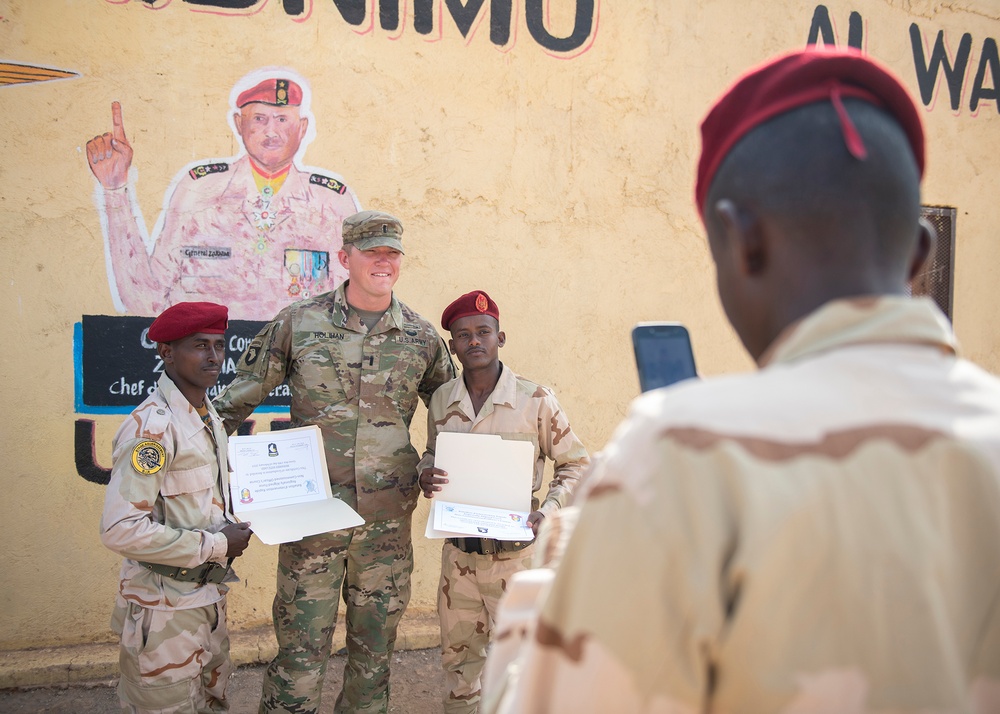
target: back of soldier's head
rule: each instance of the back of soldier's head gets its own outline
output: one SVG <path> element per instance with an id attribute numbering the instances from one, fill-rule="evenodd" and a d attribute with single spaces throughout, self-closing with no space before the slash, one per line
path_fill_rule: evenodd
<path id="1" fill-rule="evenodd" d="M 896 270 L 904 264 L 916 239 L 919 214 L 919 183 L 924 167 L 924 138 L 919 115 L 905 88 L 889 71 L 856 51 L 809 48 L 778 57 L 745 74 L 719 99 L 702 124 L 703 148 L 699 163 L 696 196 L 699 209 L 710 228 L 718 201 L 725 199 L 779 230 L 806 259 L 811 254 L 826 263 L 835 258 L 840 266 L 861 261 Z"/>
<path id="2" fill-rule="evenodd" d="M 905 270 L 916 237 L 920 204 L 918 167 L 904 131 L 889 113 L 861 99 L 844 99 L 843 108 L 865 147 L 864 159 L 852 155 L 845 144 L 842 116 L 829 101 L 814 102 L 781 115 L 752 130 L 735 145 L 720 165 L 710 188 L 706 206 L 725 197 L 779 225 L 785 233 L 801 241 L 800 249 L 827 264 L 839 266 L 859 261 L 874 261 L 882 269 Z"/>

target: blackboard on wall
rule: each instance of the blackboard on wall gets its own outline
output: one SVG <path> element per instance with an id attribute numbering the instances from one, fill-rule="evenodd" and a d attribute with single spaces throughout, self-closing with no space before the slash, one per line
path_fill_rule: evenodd
<path id="1" fill-rule="evenodd" d="M 74 329 L 74 349 L 76 381 L 76 412 L 81 413 L 128 413 L 152 392 L 162 371 L 162 363 L 156 352 L 156 343 L 148 340 L 147 331 L 154 318 L 126 316 L 84 315 Z M 226 336 L 227 353 L 218 383 L 208 392 L 213 399 L 235 376 L 235 367 L 244 349 L 266 323 L 261 321 L 230 320 Z M 285 383 L 277 387 L 257 410 L 266 412 L 285 411 L 290 403 L 290 393 Z"/>

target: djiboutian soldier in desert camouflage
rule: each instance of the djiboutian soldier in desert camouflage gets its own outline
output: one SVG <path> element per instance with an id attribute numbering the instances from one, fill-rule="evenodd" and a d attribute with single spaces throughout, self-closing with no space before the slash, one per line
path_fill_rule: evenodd
<path id="1" fill-rule="evenodd" d="M 448 345 L 463 366 L 462 375 L 436 390 L 429 406 L 427 448 L 420 465 L 422 490 L 429 499 L 448 481 L 447 473 L 433 466 L 437 434 L 444 432 L 495 434 L 507 439 L 528 440 L 534 445 L 535 463 L 532 492 L 541 490 L 546 458 L 554 462 L 554 473 L 543 502 L 533 496 L 528 522 L 536 534 L 543 519 L 565 505 L 589 461 L 587 451 L 572 429 L 552 390 L 518 375 L 499 360 L 499 351 L 507 339 L 499 324 L 499 307 L 484 291 L 475 290 L 456 299 L 442 313 L 442 327 L 452 335 Z M 475 714 L 480 700 L 480 678 L 485 662 L 497 606 L 512 575 L 528 567 L 535 551 L 534 541 L 514 542 L 483 538 L 448 538 L 443 545 L 438 604 L 442 642 L 442 662 L 445 673 L 444 710 L 449 714 Z"/>
<path id="2" fill-rule="evenodd" d="M 291 392 L 291 425 L 316 424 L 322 431 L 333 494 L 355 508 L 365 520 L 364 526 L 305 538 L 280 546 L 273 616 L 279 651 L 266 670 L 260 712 L 317 712 L 341 594 L 346 603 L 347 651 L 343 689 L 335 705 L 336 712 L 387 712 L 389 693 L 389 667 L 399 621 L 409 600 L 412 567 L 411 516 L 419 494 L 416 451 L 410 443 L 409 428 L 419 398 L 427 402 L 436 389 L 455 375 L 445 344 L 432 325 L 393 295 L 403 256 L 400 221 L 385 212 L 365 211 L 345 218 L 340 260 L 350 279 L 332 292 L 290 305 L 279 313 L 248 346 L 237 368 L 237 377 L 215 401 L 230 433 L 286 378 Z"/>
<path id="3" fill-rule="evenodd" d="M 236 579 L 229 566 L 247 547 L 251 533 L 248 523 L 236 523 L 231 511 L 226 432 L 206 393 L 216 382 L 225 356 L 226 307 L 209 303 L 180 303 L 164 311 L 147 330 L 165 366 L 155 391 L 124 421 L 113 440 L 113 466 L 101 523 L 101 538 L 105 546 L 124 557 L 112 628 L 121 637 L 119 695 L 124 711 L 173 713 L 216 712 L 228 710 L 226 691 L 232 669 L 226 620 L 226 583 Z"/>
<path id="4" fill-rule="evenodd" d="M 779 57 L 743 76 L 704 119 L 696 195 L 714 262 L 721 305 L 760 371 L 656 390 L 638 399 L 581 490 L 579 517 L 560 564 L 547 584 L 536 570 L 526 580 L 543 594 L 534 608 L 518 581 L 511 585 L 495 637 L 526 640 L 502 679 L 486 673 L 485 712 L 772 713 L 825 712 L 1000 713 L 1000 381 L 957 356 L 953 330 L 932 301 L 907 297 L 907 284 L 923 265 L 933 243 L 930 226 L 919 220 L 924 141 L 919 112 L 898 79 L 857 51 L 808 49 Z"/>

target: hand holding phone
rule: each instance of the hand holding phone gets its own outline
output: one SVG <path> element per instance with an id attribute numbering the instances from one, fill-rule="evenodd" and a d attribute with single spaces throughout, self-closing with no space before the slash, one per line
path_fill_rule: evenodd
<path id="1" fill-rule="evenodd" d="M 697 376 L 689 333 L 683 325 L 673 322 L 644 322 L 636 325 L 632 331 L 633 345 L 639 374 L 640 386 L 643 392 L 673 384 L 679 381 Z"/>

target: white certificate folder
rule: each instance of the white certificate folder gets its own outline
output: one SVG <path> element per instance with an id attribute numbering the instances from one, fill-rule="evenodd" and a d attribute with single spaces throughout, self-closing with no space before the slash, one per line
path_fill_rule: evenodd
<path id="1" fill-rule="evenodd" d="M 234 512 L 239 519 L 251 522 L 251 528 L 261 541 L 270 545 L 300 540 L 304 537 L 358 526 L 364 523 L 363 518 L 346 503 L 332 496 L 320 429 L 313 425 L 285 430 L 230 437 L 228 451 L 231 474 L 230 481 Z"/>
<path id="2" fill-rule="evenodd" d="M 435 493 L 425 532 L 427 538 L 466 537 L 469 533 L 435 529 L 435 505 L 454 504 L 491 509 L 500 509 L 525 516 L 531 509 L 531 497 L 534 474 L 535 447 L 531 441 L 504 439 L 497 435 L 449 432 L 439 432 L 435 445 L 435 466 L 447 472 L 449 483 L 442 485 L 442 490 Z M 529 528 L 518 540 L 531 539 Z M 514 539 L 510 536 L 500 536 L 502 540 Z"/>

